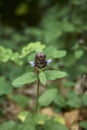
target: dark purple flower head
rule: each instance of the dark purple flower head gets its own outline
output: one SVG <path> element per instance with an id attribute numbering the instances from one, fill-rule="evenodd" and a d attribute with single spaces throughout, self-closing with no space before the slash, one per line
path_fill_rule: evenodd
<path id="1" fill-rule="evenodd" d="M 42 53 L 38 52 L 35 57 L 35 60 L 41 60 L 39 61 L 46 60 L 46 55 Z"/>
<path id="2" fill-rule="evenodd" d="M 38 52 L 35 56 L 35 61 L 33 62 L 34 61 L 29 62 L 33 68 L 34 67 L 35 67 L 39 69 L 43 69 L 44 68 L 48 65 L 49 65 L 50 61 L 51 62 L 53 61 L 51 59 L 47 60 L 46 59 L 46 55 L 40 52 Z"/>

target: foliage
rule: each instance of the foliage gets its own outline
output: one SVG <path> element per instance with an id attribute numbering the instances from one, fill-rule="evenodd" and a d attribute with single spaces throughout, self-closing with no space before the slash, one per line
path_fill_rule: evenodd
<path id="1" fill-rule="evenodd" d="M 46 76 L 44 72 L 40 72 L 39 75 L 40 82 L 44 85 L 46 85 Z"/>
<path id="2" fill-rule="evenodd" d="M 0 130 L 12 130 L 10 129 L 15 130 L 17 127 L 16 123 L 12 121 L 7 121 L 9 122 L 4 123 L 1 125 L 0 126 Z"/>
<path id="3" fill-rule="evenodd" d="M 0 89 L 0 96 L 6 94 L 8 94 L 12 92 L 12 85 L 10 84 L 11 83 L 6 81 L 4 76 L 2 77 L 0 77 L 0 86 L 1 84 Z"/>
<path id="4" fill-rule="evenodd" d="M 79 108 L 81 105 L 81 101 L 79 97 L 75 92 L 72 92 L 68 94 L 67 99 L 68 97 L 67 106 L 68 104 L 71 108 L 76 107 L 74 108 Z"/>
<path id="5" fill-rule="evenodd" d="M 62 125 L 53 121 L 52 123 L 52 121 L 48 121 L 45 126 L 45 130 L 56 130 L 54 129 L 62 130 L 60 129 L 65 130 L 69 130 L 64 126 Z"/>
<path id="6" fill-rule="evenodd" d="M 42 129 L 46 130 L 50 130 L 51 129 L 52 130 L 57 129 L 62 130 L 60 129 L 64 130 L 68 130 L 65 126 L 61 124 L 56 122 L 52 119 L 51 119 L 47 121 L 47 118 L 43 115 L 38 115 L 40 114 L 36 115 L 30 114 L 26 117 L 26 120 L 22 123 L 24 124 L 19 124 L 21 125 L 15 124 L 15 123 L 11 121 L 3 124 L 0 126 L 0 130 L 5 130 L 5 129 L 7 130 L 9 129 L 10 130 L 14 130 L 16 128 L 18 130 L 27 128 L 26 129 L 26 130 L 30 129 L 31 130 L 42 130 Z M 42 121 L 40 120 L 44 121 L 44 126 L 43 124 L 41 125 L 42 124 L 37 124 L 40 122 L 38 121 Z M 8 128 L 6 129 L 6 126 L 7 124 Z"/>
<path id="7" fill-rule="evenodd" d="M 52 63 L 49 66 L 49 70 L 41 71 L 39 75 L 40 81 L 43 86 L 47 85 L 46 86 L 47 91 L 43 94 L 41 96 L 39 100 L 40 105 L 45 107 L 48 106 L 53 106 L 58 111 L 63 112 L 66 110 L 71 110 L 76 108 L 80 109 L 81 108 L 87 107 L 87 95 L 85 92 L 87 89 L 84 89 L 84 93 L 82 95 L 78 95 L 74 90 L 77 80 L 80 76 L 82 82 L 82 77 L 87 71 L 87 59 L 86 61 L 87 53 L 87 35 L 86 37 L 87 29 L 87 21 L 86 17 L 87 13 L 87 0 L 63 0 L 65 1 L 57 0 L 41 0 L 35 1 L 37 0 L 17 1 L 19 0 L 11 1 L 7 1 L 6 3 L 2 0 L 0 2 L 0 20 L 1 18 L 0 25 L 0 100 L 1 105 L 5 99 L 9 99 L 15 103 L 23 109 L 25 109 L 28 103 L 28 97 L 21 94 L 20 95 L 14 94 L 14 93 L 17 88 L 21 89 L 25 87 L 29 84 L 35 83 L 37 80 L 37 75 L 33 73 L 33 68 L 27 63 L 30 61 L 34 61 L 34 57 L 37 51 L 43 52 L 47 55 L 47 59 L 52 59 Z M 0 130 L 14 130 L 29 129 L 34 130 L 32 129 L 42 130 L 67 129 L 61 125 L 57 123 L 52 120 L 47 119 L 44 125 L 37 125 L 37 123 L 33 124 L 32 114 L 28 120 L 23 123 L 17 124 L 11 121 L 4 124 L 0 125 Z M 61 93 L 62 86 L 68 91 L 68 94 L 62 95 Z M 63 81 L 66 75 L 66 71 L 68 74 L 67 80 L 61 85 L 61 80 Z M 79 124 L 82 128 L 86 129 L 86 124 L 83 122 Z M 81 85 L 87 86 L 86 78 Z M 30 119 L 31 124 L 28 123 Z M 41 42 L 35 42 L 39 40 Z M 81 87 L 82 90 L 85 87 Z M 29 101 L 31 100 L 29 96 Z"/>
<path id="8" fill-rule="evenodd" d="M 57 90 L 55 89 L 51 89 L 47 91 L 42 95 L 41 96 L 39 99 L 39 102 L 40 106 L 48 106 L 53 100 L 57 94 Z"/>
<path id="9" fill-rule="evenodd" d="M 36 81 L 37 78 L 36 77 L 34 73 L 32 72 L 28 72 L 30 73 L 27 73 L 19 77 L 13 82 L 13 86 L 17 87 L 21 87 L 26 84 L 31 83 L 35 81 Z"/>
<path id="10" fill-rule="evenodd" d="M 86 101 L 87 97 L 87 96 L 85 93 L 83 96 L 79 96 L 73 91 L 71 92 L 69 92 L 69 93 L 66 97 L 65 99 L 62 95 L 61 96 L 58 92 L 58 96 L 57 94 L 53 101 L 56 106 L 57 104 L 58 109 L 59 107 L 61 111 L 61 109 L 67 108 L 67 105 L 69 109 L 70 109 L 74 108 L 72 109 L 77 108 L 87 107 Z"/>
<path id="11" fill-rule="evenodd" d="M 31 43 L 22 49 L 21 54 L 17 52 L 13 53 L 13 56 L 6 61 L 4 62 L 6 62 L 12 59 L 13 58 L 14 59 L 16 53 L 16 57 L 17 55 L 19 59 L 21 59 L 22 63 L 24 62 L 23 59 L 24 58 L 26 58 L 29 53 L 33 51 L 42 51 L 45 47 L 46 46 L 42 45 L 38 42 L 36 42 L 34 46 L 34 43 Z M 11 93 L 12 89 L 12 88 L 11 86 L 11 92 L 10 89 L 9 88 L 7 92 L 5 87 L 4 89 L 5 86 L 7 86 L 7 83 L 6 85 L 4 84 L 5 82 L 5 78 L 1 78 L 3 87 L 1 93 L 1 95 L 5 94 L 10 94 L 9 97 L 8 95 L 9 99 L 10 99 L 20 106 L 22 109 L 26 108 L 26 107 L 28 103 L 28 98 L 22 95 L 15 95 L 11 94 L 9 93 Z M 62 78 L 66 76 L 66 73 L 64 72 L 59 71 L 55 70 L 46 70 L 44 71 L 40 71 L 39 76 L 40 80 L 43 85 L 46 85 L 47 80 L 54 80 L 58 78 Z M 28 72 L 24 74 L 13 81 L 12 85 L 17 88 L 24 86 L 24 85 L 32 83 L 36 81 L 37 79 L 38 81 L 37 75 L 33 72 L 29 71 L 31 72 Z M 47 106 L 51 104 L 53 100 L 57 93 L 57 90 L 56 89 L 52 89 L 47 91 L 39 98 L 39 103 L 40 107 L 43 106 Z M 28 125 L 26 119 L 24 123 L 25 124 L 20 125 L 18 128 L 18 130 L 27 128 L 26 129 L 30 128 L 32 129 L 36 129 L 36 127 L 33 120 L 34 117 L 32 116 L 30 120 L 30 124 L 28 121 Z M 61 57 L 65 56 L 66 52 L 67 51 L 60 51 L 56 49 L 54 49 L 55 56 L 56 55 L 60 53 L 60 56 L 59 57 Z M 3 46 L 2 48 L 6 51 L 4 47 Z M 57 57 L 53 57 L 53 58 L 57 58 Z M 2 124 L 2 128 L 4 127 Z M 4 52 L 3 55 L 5 56 Z M 51 55 L 46 56 L 48 57 Z M 2 60 L 1 60 L 2 62 L 4 61 Z M 15 129 L 13 128 L 11 128 L 11 129 Z M 9 126 L 8 123 L 7 125 Z M 22 65 L 21 63 L 20 65 Z M 13 127 L 13 123 L 12 126 Z M 10 126 L 9 128 L 10 130 Z M 46 129 L 45 127 L 44 129 Z M 16 60 L 17 62 L 17 59 Z M 15 60 L 14 61 L 15 63 Z M 22 103 L 23 102 L 25 103 Z"/>
<path id="12" fill-rule="evenodd" d="M 29 102 L 29 98 L 28 97 L 23 95 L 19 95 L 15 94 L 14 96 L 13 94 L 8 97 L 15 102 L 16 104 L 17 102 L 17 106 L 18 104 L 21 108 L 25 109 L 23 108 L 27 108 L 26 107 Z"/>
<path id="13" fill-rule="evenodd" d="M 66 101 L 64 97 L 58 93 L 54 99 L 54 102 L 58 107 L 62 108 L 66 107 Z"/>
<path id="14" fill-rule="evenodd" d="M 87 122 L 83 121 L 84 122 L 80 122 L 81 129 L 82 128 L 86 130 L 87 128 Z"/>
<path id="15" fill-rule="evenodd" d="M 37 51 L 43 51 L 41 50 L 45 48 L 45 45 L 41 45 L 41 43 L 39 42 L 35 42 L 37 43 L 29 43 L 27 46 L 23 47 L 20 54 L 17 52 L 12 52 L 12 50 L 11 49 L 7 49 L 2 46 L 0 46 L 0 59 L 1 57 L 0 61 L 4 62 L 8 62 L 6 61 L 11 60 L 20 64 L 24 63 L 21 61 L 21 58 L 23 58 L 33 51 L 39 52 Z"/>
<path id="16" fill-rule="evenodd" d="M 67 73 L 59 71 L 55 70 L 46 70 L 45 72 L 48 80 L 54 80 L 58 78 L 63 78 L 67 75 L 65 74 Z"/>

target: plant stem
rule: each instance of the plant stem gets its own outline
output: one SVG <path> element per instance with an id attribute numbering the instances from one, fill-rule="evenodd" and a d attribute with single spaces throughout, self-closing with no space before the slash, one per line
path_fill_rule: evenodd
<path id="1" fill-rule="evenodd" d="M 39 100 L 39 92 L 40 82 L 39 77 L 39 73 L 38 71 L 38 76 L 37 85 L 37 89 L 36 102 L 36 108 L 35 113 L 39 112 L 38 111 L 39 105 L 38 98 Z"/>

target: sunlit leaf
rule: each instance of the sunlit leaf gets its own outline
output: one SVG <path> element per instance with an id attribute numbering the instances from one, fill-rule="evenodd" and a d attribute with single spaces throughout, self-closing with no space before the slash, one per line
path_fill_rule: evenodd
<path id="1" fill-rule="evenodd" d="M 64 72 L 56 70 L 46 70 L 45 73 L 48 81 L 49 80 L 54 80 L 59 78 L 63 78 L 67 76 L 66 72 Z"/>
<path id="2" fill-rule="evenodd" d="M 30 73 L 27 73 L 23 75 L 18 77 L 18 78 L 14 80 L 12 84 L 14 87 L 18 87 L 18 88 L 23 86 L 23 85 L 35 82 L 37 79 L 36 75 L 32 72 L 28 72 Z"/>
<path id="3" fill-rule="evenodd" d="M 17 117 L 19 118 L 17 119 L 19 119 L 23 122 L 24 122 L 28 114 L 28 112 L 27 111 L 23 111 L 19 113 Z"/>

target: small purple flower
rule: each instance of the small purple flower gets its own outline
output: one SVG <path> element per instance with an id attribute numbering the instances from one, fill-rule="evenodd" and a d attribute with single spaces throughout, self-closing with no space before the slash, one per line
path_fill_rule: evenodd
<path id="1" fill-rule="evenodd" d="M 52 62 L 52 60 L 50 59 L 46 60 L 46 55 L 42 53 L 38 52 L 35 56 L 35 61 L 31 61 L 29 62 L 33 68 L 34 67 L 35 67 L 39 69 L 43 69 L 44 68 Z"/>
<path id="2" fill-rule="evenodd" d="M 34 61 L 32 61 L 29 62 L 33 68 L 35 65 Z"/>
<path id="3" fill-rule="evenodd" d="M 49 60 L 45 60 L 47 61 L 47 65 L 49 65 L 52 61 L 52 59 L 47 59 Z"/>

